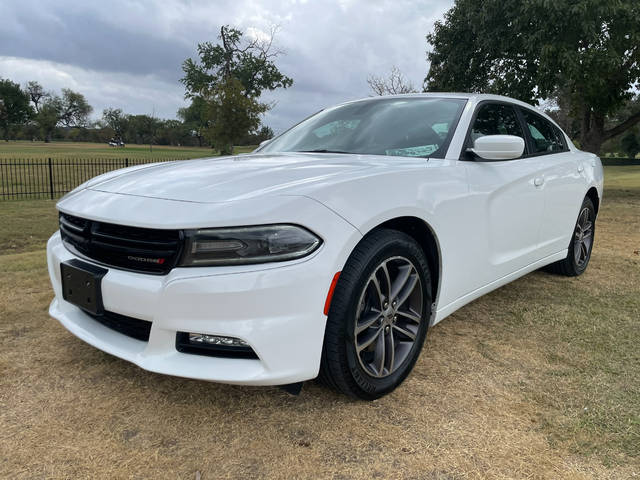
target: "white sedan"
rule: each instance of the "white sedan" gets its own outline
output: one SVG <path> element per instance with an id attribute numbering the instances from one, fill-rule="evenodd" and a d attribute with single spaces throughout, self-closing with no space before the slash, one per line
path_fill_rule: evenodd
<path id="1" fill-rule="evenodd" d="M 603 186 L 603 170 L 598 156 L 580 151 L 550 118 L 524 103 L 505 97 L 468 94 L 420 94 L 363 99 L 323 110 L 246 155 L 139 166 L 107 173 L 80 186 L 58 202 L 60 228 L 47 243 L 48 266 L 55 294 L 49 313 L 77 337 L 100 349 L 154 372 L 212 381 L 253 385 L 282 385 L 296 391 L 304 381 L 318 376 L 328 385 L 351 396 L 372 400 L 392 391 L 408 376 L 423 346 L 428 327 L 482 295 L 543 266 L 563 275 L 579 276 L 588 266 Z"/>

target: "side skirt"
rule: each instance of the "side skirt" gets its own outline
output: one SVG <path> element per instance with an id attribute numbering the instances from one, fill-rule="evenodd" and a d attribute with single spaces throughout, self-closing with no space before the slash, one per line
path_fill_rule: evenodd
<path id="1" fill-rule="evenodd" d="M 463 296 L 443 307 L 439 309 L 434 309 L 430 323 L 430 327 L 436 324 L 465 305 L 485 294 L 505 285 L 531 272 L 541 268 L 547 265 L 566 258 L 568 253 L 568 249 L 559 252 L 546 257 L 516 271 L 471 292 Z"/>

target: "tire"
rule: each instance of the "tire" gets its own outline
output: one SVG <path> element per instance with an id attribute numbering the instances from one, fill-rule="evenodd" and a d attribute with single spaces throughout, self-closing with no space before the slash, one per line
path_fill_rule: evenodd
<path id="1" fill-rule="evenodd" d="M 338 280 L 328 314 L 319 377 L 322 382 L 334 389 L 355 398 L 373 400 L 388 394 L 401 384 L 413 368 L 422 348 L 426 335 L 431 314 L 432 299 L 430 274 L 426 254 L 412 237 L 394 230 L 380 229 L 366 236 L 352 252 Z"/>
<path id="2" fill-rule="evenodd" d="M 572 277 L 581 275 L 587 268 L 590 258 L 593 246 L 595 235 L 595 220 L 596 216 L 594 204 L 588 197 L 585 197 L 579 212 L 571 241 L 568 250 L 567 258 L 549 265 L 545 269 L 552 273 Z"/>

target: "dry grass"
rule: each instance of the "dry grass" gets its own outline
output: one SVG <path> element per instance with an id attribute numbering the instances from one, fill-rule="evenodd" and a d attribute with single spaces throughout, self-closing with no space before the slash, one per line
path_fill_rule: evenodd
<path id="1" fill-rule="evenodd" d="M 576 280 L 535 272 L 465 307 L 430 331 L 422 356 L 408 381 L 391 395 L 372 403 L 352 402 L 309 381 L 300 397 L 292 397 L 275 388 L 253 388 L 212 384 L 151 374 L 82 343 L 47 316 L 46 309 L 51 296 L 42 248 L 46 236 L 56 225 L 51 202 L 19 202 L 26 212 L 0 205 L 0 367 L 0 478 L 186 478 L 263 478 L 404 478 L 438 480 L 485 478 L 632 478 L 640 476 L 640 320 L 640 168 L 622 167 L 607 170 L 609 184 L 598 224 L 596 247 L 588 273 Z M 43 225 L 23 232 L 22 223 L 34 219 Z M 16 247 L 9 248 L 11 232 L 21 232 Z"/>

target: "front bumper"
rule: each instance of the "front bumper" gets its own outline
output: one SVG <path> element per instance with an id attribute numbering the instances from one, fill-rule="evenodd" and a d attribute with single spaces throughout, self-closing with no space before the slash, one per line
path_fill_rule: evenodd
<path id="1" fill-rule="evenodd" d="M 346 242 L 338 249 L 339 242 L 327 242 L 310 257 L 286 263 L 227 267 L 176 268 L 164 276 L 147 275 L 110 268 L 102 280 L 102 296 L 106 311 L 152 322 L 149 342 L 137 340 L 102 325 L 81 310 L 63 299 L 61 290 L 60 263 L 76 257 L 63 245 L 59 232 L 53 235 L 47 245 L 48 268 L 55 295 L 48 312 L 74 335 L 101 350 L 131 362 L 149 371 L 190 378 L 236 384 L 263 385 L 286 384 L 315 378 L 318 374 L 326 319 L 323 309 L 331 279 L 346 258 L 342 248 L 355 233 L 351 226 L 337 222 L 334 226 L 334 233 L 341 229 Z M 257 354 L 258 359 L 212 357 L 177 352 L 175 344 L 177 331 L 236 337 L 246 341 Z"/>

